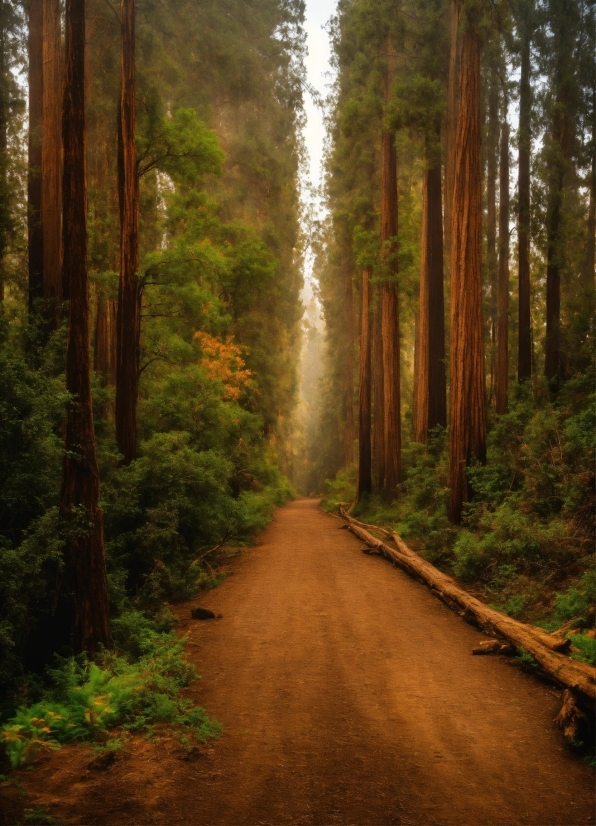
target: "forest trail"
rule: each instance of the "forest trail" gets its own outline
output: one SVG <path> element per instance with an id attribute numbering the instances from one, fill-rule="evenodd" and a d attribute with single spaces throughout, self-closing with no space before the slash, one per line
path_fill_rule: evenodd
<path id="1" fill-rule="evenodd" d="M 342 527 L 342 522 L 321 512 L 316 500 L 300 499 L 279 510 L 255 546 L 233 562 L 234 575 L 195 602 L 223 614 L 221 621 L 190 622 L 188 605 L 179 607 L 180 625 L 190 640 L 189 654 L 202 676 L 188 694 L 222 722 L 226 731 L 219 741 L 201 748 L 195 760 L 182 760 L 180 746 L 173 737 L 155 743 L 136 736 L 108 771 L 88 771 L 89 747 L 66 747 L 30 773 L 19 772 L 35 803 L 68 822 L 91 824 L 299 824 L 303 826 L 331 824 L 494 826 L 517 824 L 581 826 L 595 823 L 591 770 L 565 747 L 552 722 L 559 708 L 555 691 L 497 658 L 471 656 L 471 649 L 482 636 L 440 603 L 425 588 L 379 558 L 361 553 L 362 544 Z"/>

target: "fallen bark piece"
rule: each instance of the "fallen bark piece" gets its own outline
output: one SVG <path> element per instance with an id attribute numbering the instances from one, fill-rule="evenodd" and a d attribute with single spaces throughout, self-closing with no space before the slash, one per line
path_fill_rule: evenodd
<path id="1" fill-rule="evenodd" d="M 392 534 L 396 547 L 380 542 L 341 508 L 342 516 L 347 520 L 353 533 L 370 547 L 377 548 L 383 556 L 396 563 L 400 568 L 426 585 L 448 606 L 492 635 L 501 638 L 518 650 L 532 656 L 545 674 L 563 689 L 570 689 L 584 702 L 593 703 L 596 698 L 596 668 L 564 656 L 560 652 L 569 648 L 570 641 L 552 636 L 540 629 L 520 622 L 491 608 L 466 592 L 450 577 L 440 571 L 409 548 L 397 534 Z"/>
<path id="2" fill-rule="evenodd" d="M 570 744 L 577 744 L 585 741 L 590 738 L 591 732 L 591 728 L 590 719 L 579 706 L 572 691 L 566 689 L 563 693 L 563 704 L 559 713 L 554 721 L 558 727 L 562 730 L 565 738 Z"/>
<path id="3" fill-rule="evenodd" d="M 191 615 L 193 619 L 200 620 L 216 619 L 216 614 L 211 610 L 200 607 L 196 607 L 191 610 Z"/>
<path id="4" fill-rule="evenodd" d="M 486 655 L 495 653 L 499 653 L 502 647 L 502 643 L 497 640 L 488 640 L 482 642 L 478 645 L 472 649 L 472 655 Z"/>

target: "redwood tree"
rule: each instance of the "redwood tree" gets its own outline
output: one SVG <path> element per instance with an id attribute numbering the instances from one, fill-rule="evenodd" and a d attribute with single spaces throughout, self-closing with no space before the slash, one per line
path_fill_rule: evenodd
<path id="1" fill-rule="evenodd" d="M 498 309 L 497 350 L 497 375 L 495 401 L 496 414 L 504 414 L 507 410 L 508 376 L 509 364 L 508 343 L 509 283 L 509 124 L 503 121 L 501 134 L 500 174 L 499 231 Z"/>
<path id="2" fill-rule="evenodd" d="M 451 330 L 450 363 L 451 370 L 450 397 L 449 482 L 450 486 L 449 517 L 456 524 L 461 520 L 462 507 L 468 496 L 466 466 L 474 457 L 484 462 L 486 458 L 486 425 L 482 313 L 481 306 L 481 213 L 480 47 L 476 10 L 472 7 L 467 11 L 462 42 L 459 90 L 459 107 L 455 162 L 451 262 Z"/>
<path id="3" fill-rule="evenodd" d="M 398 196 L 397 187 L 397 170 L 395 132 L 385 126 L 381 138 L 381 252 L 384 280 L 381 292 L 381 325 L 383 377 L 383 419 L 385 470 L 384 491 L 387 498 L 392 499 L 400 481 L 401 467 L 400 371 L 398 291 L 395 279 L 397 272 Z M 392 39 L 387 38 L 386 100 L 389 100 L 394 78 L 395 55 Z"/>
<path id="4" fill-rule="evenodd" d="M 29 14 L 28 58 L 29 66 L 28 89 L 29 110 L 28 114 L 29 126 L 28 149 L 27 221 L 28 225 L 28 262 L 29 308 L 31 312 L 37 302 L 43 298 L 43 233 L 41 209 L 42 203 L 42 179 L 41 175 L 42 157 L 43 87 L 43 0 L 30 0 Z"/>
<path id="5" fill-rule="evenodd" d="M 48 303 L 47 310 L 48 319 L 53 326 L 58 322 L 57 306 L 63 299 L 62 270 L 62 212 L 61 207 L 62 165 L 62 123 L 63 73 L 61 36 L 60 0 L 43 0 L 43 114 L 41 164 L 42 173 L 41 192 L 41 221 L 43 229 L 43 294 Z"/>
<path id="6" fill-rule="evenodd" d="M 551 83 L 552 95 L 551 128 L 549 139 L 549 186 L 546 225 L 547 246 L 546 299 L 545 375 L 551 381 L 559 378 L 563 371 L 561 348 L 561 270 L 564 262 L 562 209 L 565 178 L 567 172 L 572 146 L 574 128 L 572 114 L 577 93 L 576 79 L 574 75 L 574 53 L 577 29 L 577 7 L 574 0 L 562 0 L 550 3 L 553 37 L 549 45 L 554 54 Z"/>
<path id="7" fill-rule="evenodd" d="M 373 325 L 371 340 L 372 352 L 372 376 L 373 386 L 372 393 L 373 421 L 372 444 L 373 467 L 375 475 L 375 484 L 378 491 L 384 490 L 385 481 L 385 445 L 384 422 L 384 389 L 383 356 L 381 317 L 381 289 L 376 284 L 372 291 L 372 299 L 373 309 L 372 313 Z"/>
<path id="8" fill-rule="evenodd" d="M 359 452 L 357 494 L 359 499 L 365 494 L 370 494 L 372 490 L 371 445 L 371 388 L 372 384 L 371 367 L 370 295 L 370 273 L 368 269 L 364 269 L 362 273 L 361 304 L 360 357 L 359 382 Z"/>
<path id="9" fill-rule="evenodd" d="M 352 267 L 347 266 L 344 271 L 345 325 L 345 352 L 344 375 L 344 419 L 345 423 L 344 442 L 345 462 L 346 466 L 352 465 L 354 458 L 353 452 L 354 442 L 354 356 L 355 344 L 354 340 L 353 279 Z"/>
<path id="10" fill-rule="evenodd" d="M 489 293 L 490 379 L 489 404 L 493 403 L 495 391 L 496 371 L 497 286 L 497 211 L 496 198 L 497 160 L 499 136 L 499 99 L 496 72 L 492 66 L 488 87 L 488 111 L 486 143 L 487 168 L 486 175 L 486 197 L 487 201 L 486 230 L 487 252 L 487 277 Z"/>
<path id="11" fill-rule="evenodd" d="M 121 93 L 119 108 L 118 153 L 119 198 L 121 234 L 120 248 L 121 252 L 117 323 L 117 350 L 115 410 L 117 443 L 125 464 L 129 464 L 136 456 L 137 440 L 137 402 L 138 398 L 141 300 L 138 272 L 139 189 L 135 138 L 136 132 L 135 45 L 135 9 L 134 0 L 122 0 L 121 9 L 122 60 Z"/>
<path id="12" fill-rule="evenodd" d="M 101 645 L 109 645 L 108 598 L 103 533 L 103 514 L 99 503 L 100 497 L 99 475 L 96 454 L 89 370 L 89 308 L 87 256 L 85 151 L 85 0 L 67 0 L 65 52 L 66 74 L 63 114 L 64 167 L 63 180 L 63 273 L 70 292 L 66 369 L 66 386 L 72 398 L 67 411 L 65 448 L 60 499 L 60 513 L 67 525 L 66 568 L 65 584 L 72 609 L 72 641 L 75 650 L 93 652 Z"/>
<path id="13" fill-rule="evenodd" d="M 458 109 L 458 91 L 460 63 L 460 28 L 461 0 L 450 0 L 449 7 L 449 38 L 450 44 L 447 89 L 447 105 L 445 119 L 446 148 L 444 214 L 444 235 L 446 252 L 450 262 L 452 216 L 452 205 L 456 149 L 456 144 Z"/>
<path id="14" fill-rule="evenodd" d="M 531 115 L 532 95 L 530 81 L 530 69 L 531 29 L 530 20 L 531 10 L 528 3 L 522 3 L 519 26 L 521 59 L 519 94 L 518 173 L 518 301 L 518 381 L 530 379 L 532 370 L 531 308 L 530 281 L 530 164 L 531 142 Z"/>
<path id="15" fill-rule="evenodd" d="M 421 265 L 418 324 L 416 339 L 417 354 L 415 367 L 416 381 L 415 404 L 415 435 L 416 441 L 426 444 L 428 439 L 428 431 L 439 425 L 446 426 L 445 336 L 444 317 L 443 252 L 441 170 L 440 159 L 431 157 L 423 178 L 422 204 Z"/>

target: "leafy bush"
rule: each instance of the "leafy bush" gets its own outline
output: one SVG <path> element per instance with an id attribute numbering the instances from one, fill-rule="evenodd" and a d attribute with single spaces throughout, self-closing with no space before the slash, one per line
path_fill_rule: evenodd
<path id="1" fill-rule="evenodd" d="M 581 661 L 586 662 L 593 666 L 596 666 L 596 639 L 590 638 L 580 634 L 570 635 L 569 638 L 574 646 L 579 649 L 580 653 L 571 655 Z"/>
<path id="2" fill-rule="evenodd" d="M 553 609 L 553 623 L 555 628 L 574 618 L 588 614 L 589 608 L 593 610 L 596 603 L 596 570 L 591 569 L 582 576 L 578 583 L 578 587 L 574 586 L 569 587 L 566 591 L 556 594 Z"/>
<path id="3" fill-rule="evenodd" d="M 339 471 L 333 480 L 325 480 L 324 485 L 324 495 L 320 505 L 327 511 L 336 511 L 340 503 L 350 503 L 354 500 L 356 493 L 356 483 L 357 467 L 353 465 Z"/>

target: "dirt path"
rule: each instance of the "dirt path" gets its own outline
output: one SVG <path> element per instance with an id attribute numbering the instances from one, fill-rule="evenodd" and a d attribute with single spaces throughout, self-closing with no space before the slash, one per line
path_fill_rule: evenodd
<path id="1" fill-rule="evenodd" d="M 201 597 L 200 604 L 224 614 L 219 622 L 187 622 L 191 656 L 203 678 L 192 690 L 192 697 L 225 724 L 225 735 L 192 762 L 180 760 L 180 747 L 170 738 L 154 744 L 137 737 L 117 764 L 104 773 L 85 771 L 88 752 L 65 749 L 25 779 L 36 804 L 71 823 L 124 824 L 332 824 L 494 826 L 517 824 L 581 826 L 595 823 L 592 771 L 566 748 L 551 722 L 557 711 L 557 693 L 498 658 L 471 656 L 471 649 L 480 636 L 419 585 L 381 559 L 361 554 L 362 544 L 341 527 L 341 521 L 322 514 L 313 500 L 298 500 L 281 509 L 256 546 L 234 564 L 234 574 L 217 589 Z"/>

